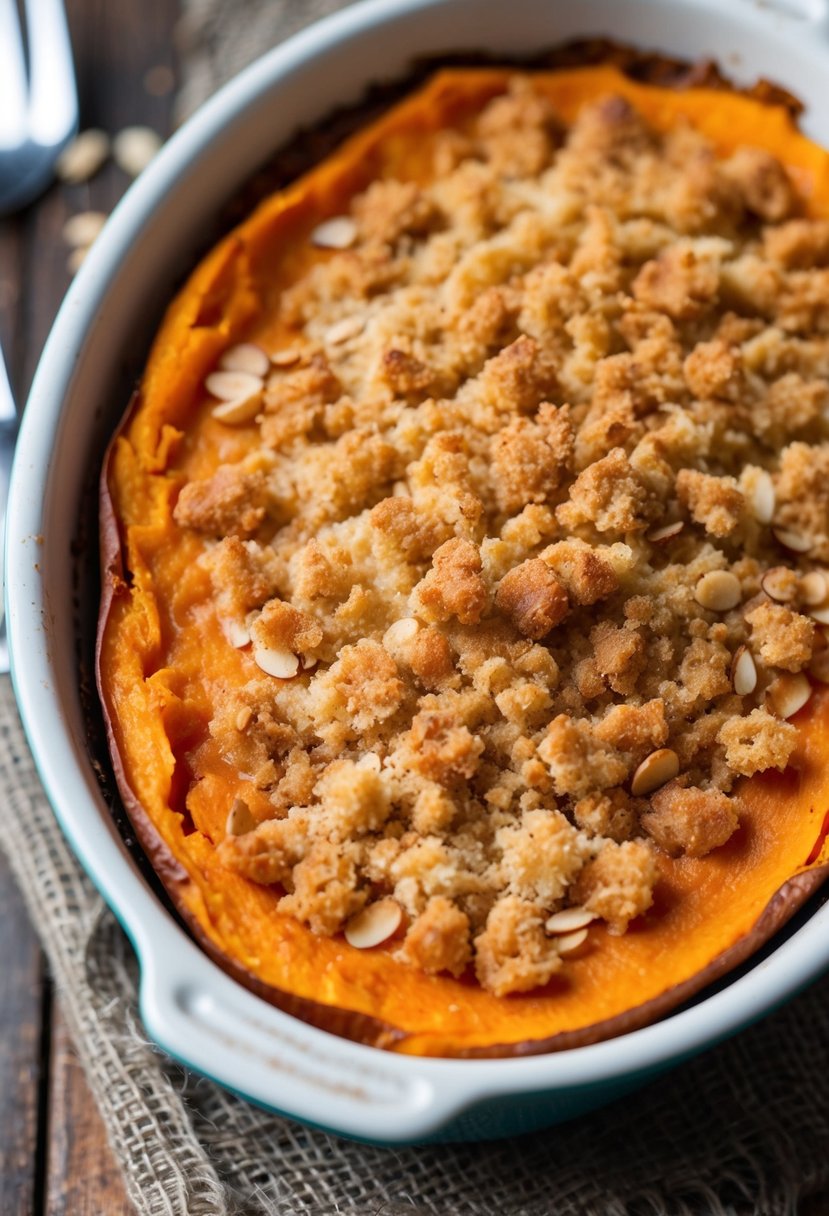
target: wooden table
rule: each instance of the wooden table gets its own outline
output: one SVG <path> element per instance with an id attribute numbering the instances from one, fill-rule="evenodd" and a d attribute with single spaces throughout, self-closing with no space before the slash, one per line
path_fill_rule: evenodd
<path id="1" fill-rule="evenodd" d="M 120 1216 L 131 1211 L 97 1113 L 72 1047 L 37 940 L 0 852 L 0 1216 Z M 82 127 L 96 126 L 113 133 L 133 124 L 149 125 L 162 134 L 169 133 L 172 102 L 173 38 L 180 0 L 66 0 L 78 74 Z M 67 216 L 89 209 L 109 212 L 129 183 L 126 176 L 110 162 L 89 184 L 55 187 L 22 215 L 0 221 L 0 338 L 17 401 L 24 401 L 44 342 L 70 278 L 62 229 Z"/>

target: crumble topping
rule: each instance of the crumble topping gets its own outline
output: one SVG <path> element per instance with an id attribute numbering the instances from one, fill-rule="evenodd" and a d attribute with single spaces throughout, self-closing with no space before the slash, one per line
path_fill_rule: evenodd
<path id="1" fill-rule="evenodd" d="M 805 702 L 829 620 L 829 503 L 829 222 L 808 217 L 791 175 L 767 152 L 747 146 L 722 159 L 689 124 L 660 135 L 618 96 L 585 106 L 569 130 L 527 79 L 518 79 L 468 126 L 434 136 L 429 181 L 378 180 L 317 232 L 318 258 L 282 296 L 281 313 L 292 338 L 271 355 L 256 414 L 214 411 L 219 422 L 252 428 L 259 441 L 246 455 L 180 488 L 174 521 L 202 535 L 214 606 L 230 645 L 250 649 L 250 680 L 238 689 L 212 685 L 211 743 L 271 808 L 265 820 L 237 814 L 218 848 L 222 862 L 255 882 L 282 886 L 281 907 L 324 935 L 358 924 L 352 939 L 376 944 L 375 920 L 388 925 L 397 957 L 430 973 L 467 971 L 498 996 L 546 984 L 598 918 L 616 935 L 651 907 L 661 854 L 701 858 L 726 844 L 740 824 L 739 777 L 787 766 L 797 735 L 788 718 Z M 366 921 L 354 921 L 384 899 L 402 910 Z"/>

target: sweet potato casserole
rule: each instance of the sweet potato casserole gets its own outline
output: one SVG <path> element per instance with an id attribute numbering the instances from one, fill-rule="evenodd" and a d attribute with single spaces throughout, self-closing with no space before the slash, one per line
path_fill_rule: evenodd
<path id="1" fill-rule="evenodd" d="M 789 912 L 817 881 L 828 780 L 819 759 L 829 655 L 829 157 L 797 133 L 783 110 L 735 95 L 651 88 L 608 67 L 523 75 L 491 69 L 445 71 L 302 181 L 268 201 L 202 265 L 171 310 L 105 472 L 118 530 L 102 612 L 99 669 L 118 771 L 135 819 L 165 844 L 158 870 L 210 947 L 270 990 L 379 1019 L 389 1044 L 411 1051 L 454 1051 L 576 1033 L 686 985 L 753 930 L 776 891 L 800 875 Z"/>

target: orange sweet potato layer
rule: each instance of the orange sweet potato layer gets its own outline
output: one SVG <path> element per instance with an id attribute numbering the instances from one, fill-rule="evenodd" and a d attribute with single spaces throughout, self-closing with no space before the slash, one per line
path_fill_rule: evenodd
<path id="1" fill-rule="evenodd" d="M 182 479 L 208 476 L 220 462 L 238 459 L 253 440 L 244 430 L 229 432 L 209 416 L 201 384 L 224 348 L 243 339 L 270 348 L 280 339 L 279 293 L 323 254 L 311 247 L 306 235 L 324 217 L 344 211 L 351 196 L 379 175 L 420 179 L 430 171 L 430 135 L 448 125 L 463 126 L 484 102 L 506 89 L 507 69 L 446 70 L 293 186 L 267 200 L 202 262 L 171 306 L 154 344 L 137 399 L 110 452 L 104 483 L 114 514 L 103 523 L 105 581 L 99 641 L 99 675 L 118 778 L 140 837 L 182 913 L 212 954 L 275 1001 L 311 1017 L 284 994 L 365 1016 L 343 1027 L 345 1033 L 412 1054 L 476 1054 L 502 1044 L 504 1052 L 569 1045 L 642 1024 L 715 976 L 725 951 L 730 964 L 760 944 L 818 882 L 829 855 L 821 834 L 829 802 L 829 691 L 820 690 L 794 721 L 801 731 L 793 766 L 784 774 L 754 778 L 742 785 L 741 827 L 728 844 L 703 860 L 661 858 L 655 908 L 621 938 L 593 929 L 588 949 L 546 988 L 529 995 L 498 999 L 468 981 L 426 976 L 394 960 L 386 947 L 360 953 L 338 938 L 319 938 L 279 910 L 279 895 L 219 866 L 213 850 L 240 779 L 216 757 L 214 770 L 192 790 L 187 753 L 206 738 L 210 683 L 246 680 L 251 657 L 230 647 L 210 610 L 209 576 L 196 563 L 203 541 L 174 527 L 170 512 Z M 798 133 L 787 110 L 733 94 L 699 89 L 677 92 L 634 83 L 609 66 L 536 74 L 536 84 L 568 122 L 584 102 L 610 92 L 626 96 L 657 128 L 666 129 L 681 115 L 689 119 L 725 154 L 744 142 L 766 147 L 794 172 L 814 214 L 829 214 L 829 155 Z M 763 926 L 757 926 L 781 888 L 785 888 Z"/>

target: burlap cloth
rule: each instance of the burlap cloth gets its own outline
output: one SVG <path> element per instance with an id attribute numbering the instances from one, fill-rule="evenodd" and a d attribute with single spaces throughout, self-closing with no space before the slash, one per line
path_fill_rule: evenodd
<path id="1" fill-rule="evenodd" d="M 422 1212 L 453 1216 L 647 1216 L 777 1216 L 802 1211 L 801 1200 L 826 1193 L 808 1207 L 813 1216 L 829 1212 L 829 980 L 824 980 L 776 1015 L 634 1096 L 563 1127 L 496 1144 L 383 1150 L 351 1144 L 262 1112 L 172 1064 L 144 1038 L 136 1009 L 136 962 L 122 931 L 74 860 L 43 796 L 20 727 L 7 679 L 0 679 L 0 836 L 50 961 L 61 1002 L 136 1211 L 151 1216 L 242 1216 L 337 1213 L 341 1216 Z M 336 6 L 335 0 L 190 0 L 180 42 L 184 71 L 181 112 L 188 111 L 245 62 L 312 18 Z"/>

